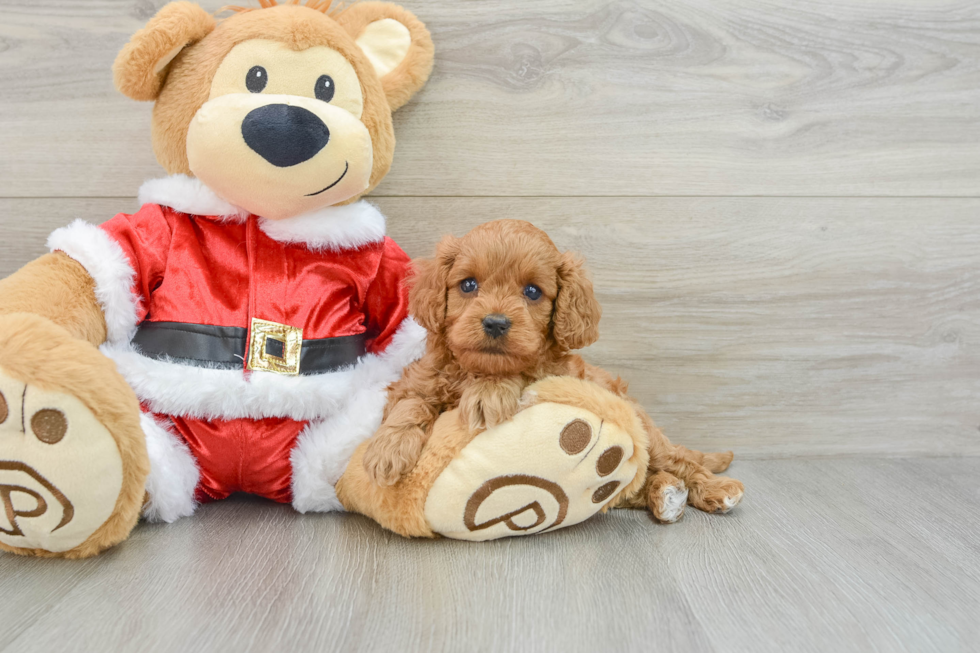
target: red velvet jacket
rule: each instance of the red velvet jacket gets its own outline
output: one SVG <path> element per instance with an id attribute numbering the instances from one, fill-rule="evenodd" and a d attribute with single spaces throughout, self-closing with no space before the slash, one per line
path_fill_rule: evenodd
<path id="1" fill-rule="evenodd" d="M 259 225 L 260 219 L 254 216 L 236 220 L 220 219 L 213 216 L 191 216 L 157 204 L 145 204 L 135 215 L 120 214 L 100 226 L 122 249 L 134 271 L 133 295 L 138 297 L 136 321 L 172 322 L 248 328 L 253 317 L 302 329 L 306 340 L 367 333 L 367 352 L 383 353 L 408 313 L 405 280 L 411 259 L 388 237 L 343 250 L 311 249 L 306 244 L 275 241 Z"/>

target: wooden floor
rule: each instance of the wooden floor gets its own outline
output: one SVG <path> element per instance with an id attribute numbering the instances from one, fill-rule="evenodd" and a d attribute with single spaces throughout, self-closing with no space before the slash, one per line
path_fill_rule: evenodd
<path id="1" fill-rule="evenodd" d="M 671 437 L 694 448 L 735 450 L 747 498 L 734 514 L 719 518 L 690 513 L 677 526 L 656 526 L 642 513 L 616 513 L 554 535 L 477 545 L 400 540 L 351 515 L 306 516 L 247 498 L 212 506 L 173 526 L 140 526 L 129 543 L 98 559 L 76 563 L 0 558 L 0 651 L 498 650 L 585 651 L 980 651 L 980 106 L 980 3 L 976 0 L 493 0 L 403 0 L 432 30 L 438 55 L 429 85 L 395 116 L 398 145 L 392 171 L 372 197 L 388 217 L 390 234 L 414 257 L 428 253 L 438 238 L 499 217 L 524 218 L 548 230 L 558 245 L 585 254 L 604 308 L 601 340 L 584 355 L 622 376 Z M 150 150 L 150 105 L 129 101 L 113 90 L 110 66 L 117 51 L 165 0 L 0 0 L 0 276 L 41 255 L 48 232 L 77 218 L 96 223 L 135 209 L 135 192 L 143 180 L 163 175 Z M 212 11 L 230 0 L 199 0 Z"/>
<path id="2" fill-rule="evenodd" d="M 290 508 L 251 499 L 235 499 L 206 507 L 195 517 L 170 525 L 140 525 L 131 540 L 103 558 L 77 562 L 0 557 L 1 652 L 102 651 L 670 651 L 674 653 L 717 651 L 951 652 L 976 651 L 980 637 L 980 484 L 980 459 L 855 459 L 738 462 L 733 469 L 749 488 L 744 504 L 725 517 L 689 512 L 677 525 L 656 525 L 641 511 L 617 511 L 554 534 L 477 544 L 452 541 L 410 541 L 388 534 L 361 516 L 295 514 Z"/>

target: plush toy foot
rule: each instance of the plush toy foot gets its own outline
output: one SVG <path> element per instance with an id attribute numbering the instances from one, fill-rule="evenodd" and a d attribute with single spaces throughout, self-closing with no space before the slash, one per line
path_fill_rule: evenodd
<path id="1" fill-rule="evenodd" d="M 661 471 L 651 476 L 647 485 L 647 504 L 653 515 L 657 520 L 663 523 L 674 523 L 682 517 L 688 500 L 689 492 L 684 482 L 667 472 Z"/>
<path id="2" fill-rule="evenodd" d="M 631 405 L 592 383 L 568 377 L 554 377 L 534 384 L 528 390 L 528 406 L 507 422 L 475 435 L 460 424 L 454 412 L 444 414 L 437 422 L 416 469 L 395 485 L 384 489 L 370 483 L 362 466 L 363 444 L 354 455 L 336 490 L 347 509 L 364 513 L 391 530 L 407 536 L 442 536 L 476 541 L 551 531 L 578 523 L 643 487 L 649 455 L 647 435 Z"/>
<path id="3" fill-rule="evenodd" d="M 125 539 L 138 519 L 149 465 L 139 421 L 139 405 L 133 392 L 116 371 L 114 365 L 90 344 L 74 338 L 46 319 L 24 313 L 0 317 L 0 549 L 24 555 L 75 558 L 89 557 Z"/>

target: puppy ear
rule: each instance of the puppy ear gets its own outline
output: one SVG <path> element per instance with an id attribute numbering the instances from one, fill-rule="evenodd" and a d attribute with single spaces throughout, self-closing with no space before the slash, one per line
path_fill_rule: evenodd
<path id="1" fill-rule="evenodd" d="M 598 323 L 601 317 L 601 308 L 594 294 L 593 286 L 584 269 L 581 261 L 569 252 L 565 252 L 558 270 L 558 294 L 555 301 L 553 319 L 553 337 L 559 345 L 568 350 L 580 349 L 594 343 L 599 337 Z"/>
<path id="2" fill-rule="evenodd" d="M 149 101 L 157 98 L 167 76 L 169 65 L 184 48 L 202 39 L 216 27 L 215 19 L 201 7 L 191 2 L 181 1 L 167 4 L 152 18 L 144 28 L 135 33 L 128 43 L 120 52 L 113 65 L 114 80 L 117 89 L 132 100 Z"/>
<path id="3" fill-rule="evenodd" d="M 436 257 L 429 259 L 420 259 L 413 262 L 414 273 L 411 281 L 412 285 L 409 297 L 409 311 L 420 324 L 430 332 L 438 333 L 443 326 L 447 309 L 447 292 L 448 278 L 458 253 L 458 240 L 452 236 L 446 235 L 436 247 Z"/>
<path id="4" fill-rule="evenodd" d="M 397 5 L 384 2 L 357 2 L 341 12 L 336 19 L 351 35 L 370 61 L 379 77 L 390 108 L 394 111 L 404 105 L 427 81 L 433 65 L 434 47 L 429 33 L 424 24 L 408 11 Z"/>

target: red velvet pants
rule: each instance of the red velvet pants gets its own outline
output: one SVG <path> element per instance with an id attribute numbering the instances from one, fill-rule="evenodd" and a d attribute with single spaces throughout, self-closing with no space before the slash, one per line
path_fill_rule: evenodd
<path id="1" fill-rule="evenodd" d="M 207 420 L 161 415 L 154 415 L 163 424 L 168 425 L 187 444 L 197 461 L 200 471 L 200 482 L 196 491 L 197 501 L 204 502 L 223 499 L 235 492 L 243 492 L 260 496 L 284 503 L 292 501 L 291 482 L 292 473 L 290 455 L 297 438 L 308 422 L 284 418 Z"/>

